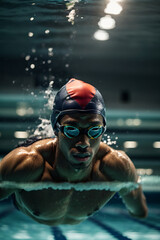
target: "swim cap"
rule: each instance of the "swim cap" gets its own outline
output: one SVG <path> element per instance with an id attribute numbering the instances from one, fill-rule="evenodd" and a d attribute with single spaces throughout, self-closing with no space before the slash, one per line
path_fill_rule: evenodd
<path id="1" fill-rule="evenodd" d="M 84 113 L 92 113 L 99 114 L 103 117 L 104 125 L 105 127 L 106 125 L 106 111 L 104 101 L 102 96 L 100 92 L 93 86 L 80 80 L 79 80 L 72 78 L 72 79 L 68 81 L 68 83 L 63 86 L 57 93 L 55 97 L 51 119 L 52 126 L 54 131 L 57 132 L 57 129 L 56 124 L 60 119 L 63 115 L 77 112 Z"/>

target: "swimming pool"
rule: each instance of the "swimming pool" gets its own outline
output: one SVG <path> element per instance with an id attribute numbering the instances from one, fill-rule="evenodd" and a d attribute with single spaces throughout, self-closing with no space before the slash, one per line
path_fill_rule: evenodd
<path id="1" fill-rule="evenodd" d="M 15 209 L 10 199 L 5 200 L 0 203 L 0 239 L 6 240 L 17 239 L 26 240 L 24 239 L 43 240 L 85 240 L 83 239 L 92 240 L 107 240 L 105 239 L 114 240 L 159 240 L 160 238 L 160 192 L 149 192 L 145 192 L 147 200 L 149 209 L 149 213 L 147 218 L 142 220 L 137 219 L 129 216 L 118 195 L 115 195 L 115 197 L 97 213 L 83 222 L 77 225 L 61 225 L 56 227 L 52 227 L 39 224 L 35 222 L 31 219 Z"/>

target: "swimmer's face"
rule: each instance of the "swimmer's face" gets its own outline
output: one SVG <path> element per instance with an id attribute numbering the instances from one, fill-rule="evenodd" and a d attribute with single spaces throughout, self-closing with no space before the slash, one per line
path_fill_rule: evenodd
<path id="1" fill-rule="evenodd" d="M 79 169 L 87 168 L 89 166 L 98 150 L 102 137 L 102 135 L 96 138 L 91 139 L 87 134 L 82 131 L 85 129 L 90 129 L 91 127 L 102 126 L 103 126 L 103 119 L 101 115 L 97 114 L 87 114 L 75 113 L 73 114 L 65 115 L 61 120 L 60 125 L 63 126 L 72 126 L 77 128 L 80 129 L 80 133 L 78 136 L 72 137 L 71 138 L 66 136 L 63 132 L 64 131 L 59 131 L 58 134 L 59 148 L 62 153 L 63 153 L 64 157 L 72 167 Z"/>

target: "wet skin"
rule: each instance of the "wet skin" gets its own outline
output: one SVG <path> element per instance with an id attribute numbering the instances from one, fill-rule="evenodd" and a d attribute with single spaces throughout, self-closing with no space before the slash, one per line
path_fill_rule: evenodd
<path id="1" fill-rule="evenodd" d="M 3 159 L 1 165 L 1 181 L 32 182 L 69 182 L 106 181 L 106 182 L 115 180 L 122 181 L 137 181 L 137 176 L 134 166 L 129 158 L 122 152 L 114 150 L 106 144 L 101 142 L 102 135 L 96 139 L 91 139 L 86 135 L 82 133 L 77 137 L 70 139 L 66 137 L 60 130 L 56 139 L 46 139 L 37 142 L 28 147 L 22 147 L 14 150 Z M 47 189 L 36 191 L 27 192 L 24 190 L 7 190 L 0 189 L 1 198 L 8 196 L 14 192 L 16 197 L 17 207 L 24 213 L 32 218 L 37 222 L 49 225 L 70 224 L 77 224 L 84 220 L 102 207 L 114 196 L 115 192 L 94 190 L 88 191 L 62 190 L 57 190 Z M 103 120 L 101 116 L 97 114 L 88 114 L 84 115 L 76 114 L 72 114 L 63 116 L 61 121 L 61 125 L 72 125 L 81 128 L 87 128 L 91 126 L 103 125 Z M 128 209 L 133 215 L 146 216 L 146 209 L 145 200 L 141 189 L 131 193 L 139 200 L 134 200 L 131 194 L 123 197 L 126 205 L 128 205 Z M 119 193 L 125 196 L 125 189 Z"/>

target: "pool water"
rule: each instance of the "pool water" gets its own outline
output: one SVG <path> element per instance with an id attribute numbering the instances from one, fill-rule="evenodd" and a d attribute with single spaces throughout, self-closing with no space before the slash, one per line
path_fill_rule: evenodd
<path id="1" fill-rule="evenodd" d="M 160 193 L 147 194 L 148 203 L 149 209 L 149 213 L 147 219 L 139 219 L 131 217 L 121 202 L 120 198 L 116 195 L 113 200 L 109 203 L 97 213 L 94 216 L 90 217 L 85 221 L 77 225 L 61 225 L 56 227 L 52 227 L 44 225 L 37 223 L 19 211 L 15 209 L 10 199 L 0 202 L 0 239 L 6 240 L 17 239 L 26 240 L 24 239 L 43 240 L 85 240 L 107 240 L 105 239 L 114 240 L 160 240 Z"/>

